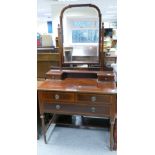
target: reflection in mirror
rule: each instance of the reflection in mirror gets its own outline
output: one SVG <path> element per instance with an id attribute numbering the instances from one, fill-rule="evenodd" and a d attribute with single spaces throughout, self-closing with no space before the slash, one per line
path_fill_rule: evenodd
<path id="1" fill-rule="evenodd" d="M 88 64 L 95 63 L 99 63 L 99 17 L 98 12 L 95 8 L 86 6 L 88 7 L 76 7 L 68 8 L 64 11 L 62 20 L 63 32 L 63 49 L 64 63 L 73 63 L 82 64 L 86 63 Z"/>

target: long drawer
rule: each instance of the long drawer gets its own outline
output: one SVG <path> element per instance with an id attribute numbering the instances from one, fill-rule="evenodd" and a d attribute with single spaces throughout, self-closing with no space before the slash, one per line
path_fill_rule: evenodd
<path id="1" fill-rule="evenodd" d="M 75 95 L 74 93 L 64 92 L 50 91 L 41 91 L 43 92 L 39 92 L 40 97 L 41 95 L 41 100 L 45 102 L 52 103 L 61 103 L 59 102 L 65 103 L 63 102 L 68 103 L 74 103 L 75 99 Z"/>
<path id="2" fill-rule="evenodd" d="M 49 112 L 61 114 L 77 114 L 82 115 L 99 116 L 110 116 L 110 108 L 111 110 L 110 106 L 112 105 L 106 105 L 106 104 L 102 106 L 92 106 L 80 105 L 74 104 L 76 105 L 62 104 L 58 104 L 60 103 L 54 104 L 45 103 L 44 106 L 44 108 L 45 112 Z"/>
<path id="3" fill-rule="evenodd" d="M 98 104 L 102 105 L 107 104 L 111 104 L 111 102 L 112 96 L 110 95 L 97 94 L 89 93 L 77 93 L 76 97 L 77 103 L 90 105 L 94 105 Z"/>

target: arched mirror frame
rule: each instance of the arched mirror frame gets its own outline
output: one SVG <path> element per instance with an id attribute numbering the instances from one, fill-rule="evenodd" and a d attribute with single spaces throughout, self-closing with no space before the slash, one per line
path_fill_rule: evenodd
<path id="1" fill-rule="evenodd" d="M 104 35 L 103 37 L 104 31 L 103 23 L 101 28 L 101 14 L 100 10 L 96 5 L 90 4 L 72 4 L 74 5 L 69 5 L 63 8 L 60 14 L 60 25 L 58 27 L 58 33 L 59 41 L 59 45 L 61 56 L 61 67 L 62 69 L 62 64 L 64 64 L 64 60 L 63 47 L 63 38 L 64 40 L 63 31 L 63 16 L 65 11 L 70 8 L 77 7 L 91 7 L 96 9 L 98 13 L 99 25 L 99 33 L 98 46 L 99 58 L 97 63 L 95 63 L 95 64 L 99 64 L 100 68 L 102 68 L 101 71 L 103 68 L 103 53 L 102 55 L 103 51 L 102 53 L 103 49 L 103 41 Z M 92 64 L 94 64 L 94 63 L 92 61 Z"/>

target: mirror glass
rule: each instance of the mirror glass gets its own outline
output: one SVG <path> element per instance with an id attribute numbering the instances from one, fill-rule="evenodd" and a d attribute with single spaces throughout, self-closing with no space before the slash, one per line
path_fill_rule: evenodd
<path id="1" fill-rule="evenodd" d="M 98 12 L 95 8 L 85 6 L 87 7 L 76 7 L 68 8 L 64 11 L 62 19 L 62 24 L 63 28 L 62 33 L 63 31 L 63 57 L 64 63 L 81 64 L 86 64 L 99 63 L 99 17 Z"/>

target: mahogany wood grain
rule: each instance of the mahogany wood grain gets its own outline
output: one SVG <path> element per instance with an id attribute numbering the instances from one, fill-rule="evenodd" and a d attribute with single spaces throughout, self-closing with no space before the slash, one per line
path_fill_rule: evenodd
<path id="1" fill-rule="evenodd" d="M 114 81 L 115 79 L 115 73 L 111 71 L 101 71 L 85 70 L 63 70 L 53 69 L 49 71 L 46 74 L 46 79 L 63 79 L 71 77 L 72 78 L 96 78 L 100 81 Z"/>
<path id="2" fill-rule="evenodd" d="M 64 114 L 77 115 L 93 116 L 100 117 L 106 117 L 110 119 L 111 126 L 110 129 L 110 148 L 113 149 L 114 145 L 113 141 L 114 143 L 113 135 L 115 118 L 116 110 L 116 95 L 117 93 L 116 86 L 115 82 L 103 82 L 96 80 L 98 79 L 84 78 L 67 78 L 63 80 L 53 80 L 49 79 L 44 81 L 43 83 L 38 86 L 38 91 L 39 107 L 42 120 L 42 124 L 45 143 L 46 143 L 46 137 L 44 121 L 44 113 Z"/>
<path id="3" fill-rule="evenodd" d="M 93 105 L 97 105 L 110 104 L 111 102 L 111 100 L 112 96 L 110 95 L 106 95 L 91 93 L 77 93 L 76 97 L 77 97 L 76 99 L 78 103 L 90 105 L 93 104 Z"/>
<path id="4" fill-rule="evenodd" d="M 74 104 L 70 105 L 72 104 L 64 104 L 60 103 L 56 104 L 56 103 L 51 104 L 46 102 L 44 105 L 44 111 L 48 113 L 49 112 L 51 112 L 57 114 L 64 114 L 77 115 L 94 116 L 106 117 L 111 118 L 109 117 L 111 112 L 110 109 L 111 111 L 111 105 L 107 105 L 105 104 L 101 106 L 97 106 L 95 105 L 91 106 L 87 105 Z"/>
<path id="5" fill-rule="evenodd" d="M 74 100 L 75 96 L 74 98 L 75 94 L 74 93 L 70 93 L 55 91 L 45 91 L 47 92 L 43 91 L 39 91 L 39 94 L 40 98 L 44 100 L 44 102 L 47 102 L 54 103 L 52 102 L 57 103 L 63 102 L 66 103 L 64 102 L 70 103 L 74 103 Z"/>
<path id="6" fill-rule="evenodd" d="M 95 79 L 83 78 L 67 78 L 64 80 L 47 80 L 42 83 L 38 88 L 38 90 L 42 90 L 47 91 L 49 90 L 54 91 L 77 92 L 83 92 L 103 94 L 116 94 L 116 86 L 115 82 L 100 82 Z"/>

